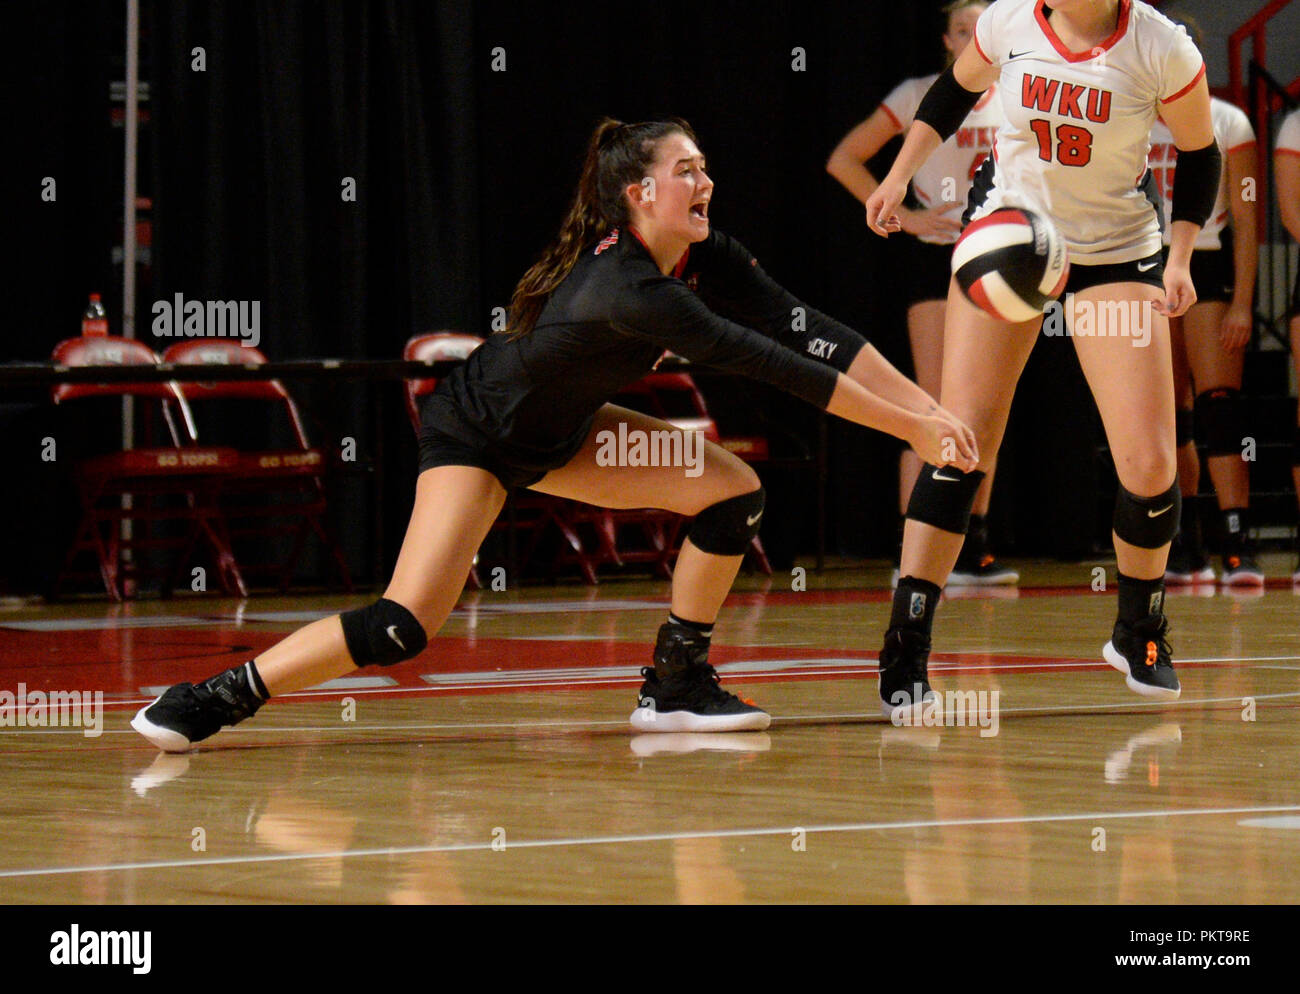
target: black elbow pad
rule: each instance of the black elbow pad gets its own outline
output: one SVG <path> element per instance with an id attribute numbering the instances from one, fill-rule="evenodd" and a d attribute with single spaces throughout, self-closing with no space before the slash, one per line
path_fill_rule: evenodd
<path id="1" fill-rule="evenodd" d="M 938 78 L 926 93 L 916 112 L 915 119 L 931 126 L 945 140 L 954 134 L 983 94 L 965 89 L 955 78 L 951 65 Z"/>
<path id="2" fill-rule="evenodd" d="M 1212 142 L 1204 148 L 1191 151 L 1179 151 L 1175 170 L 1171 217 L 1172 221 L 1188 221 L 1202 227 L 1212 216 L 1220 188 L 1222 168 L 1222 155 L 1216 142 Z"/>

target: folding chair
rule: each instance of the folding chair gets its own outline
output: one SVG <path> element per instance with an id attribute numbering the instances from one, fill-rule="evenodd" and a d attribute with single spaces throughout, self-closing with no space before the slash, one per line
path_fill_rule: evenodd
<path id="1" fill-rule="evenodd" d="M 66 580 L 85 577 L 70 568 L 79 554 L 92 551 L 98 561 L 98 573 L 108 594 L 117 602 L 133 594 L 138 581 L 149 574 L 162 577 L 162 594 L 169 595 L 200 541 L 211 552 L 223 592 L 246 597 L 247 589 L 225 535 L 216 495 L 225 476 L 235 469 L 238 457 L 232 448 L 197 446 L 192 414 L 176 384 L 171 382 L 61 383 L 51 389 L 52 400 L 57 406 L 99 398 L 135 397 L 158 402 L 140 407 L 143 446 L 79 458 L 72 471 L 82 514 L 51 594 L 56 596 Z M 53 361 L 67 367 L 113 365 L 155 366 L 159 360 L 152 350 L 134 340 L 109 336 L 66 340 L 54 348 Z M 172 550 L 177 553 L 169 567 L 156 568 L 146 561 L 153 550 Z M 159 534 L 165 522 L 184 522 L 183 535 Z M 166 444 L 159 444 L 158 420 L 166 424 Z"/>
<path id="2" fill-rule="evenodd" d="M 278 413 L 293 437 L 293 447 L 249 451 L 237 446 L 238 461 L 234 474 L 221 486 L 221 507 L 232 543 L 238 539 L 240 550 L 266 547 L 277 536 L 291 536 L 291 549 L 281 562 L 244 561 L 243 572 L 256 575 L 275 574 L 280 592 L 287 591 L 309 534 L 315 534 L 331 557 L 345 591 L 353 590 L 343 553 L 326 520 L 327 505 L 323 453 L 310 445 L 297 405 L 279 380 L 180 382 L 179 390 L 202 421 L 212 424 L 218 410 L 232 413 L 237 401 L 269 406 L 268 413 Z M 267 359 L 260 351 L 228 339 L 206 338 L 177 343 L 164 351 L 163 362 L 178 365 L 264 365 Z"/>

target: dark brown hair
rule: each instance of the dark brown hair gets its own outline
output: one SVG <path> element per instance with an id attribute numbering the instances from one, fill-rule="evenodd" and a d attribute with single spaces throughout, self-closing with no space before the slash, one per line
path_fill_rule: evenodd
<path id="1" fill-rule="evenodd" d="M 1198 23 L 1192 16 L 1176 7 L 1169 10 L 1160 11 L 1176 25 L 1184 27 L 1199 51 L 1204 52 L 1204 35 Z"/>
<path id="2" fill-rule="evenodd" d="M 531 332 L 547 298 L 570 272 L 582 250 L 613 228 L 628 224 L 628 203 L 624 193 L 627 186 L 641 182 L 653 164 L 660 139 L 677 132 L 695 141 L 694 132 L 685 121 L 673 118 L 630 124 L 604 117 L 590 136 L 576 193 L 557 236 L 518 283 L 511 298 L 508 333 L 515 338 Z"/>

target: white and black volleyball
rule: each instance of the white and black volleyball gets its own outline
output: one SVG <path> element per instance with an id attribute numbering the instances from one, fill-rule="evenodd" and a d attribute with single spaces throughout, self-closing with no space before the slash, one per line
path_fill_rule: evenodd
<path id="1" fill-rule="evenodd" d="M 1065 290 L 1069 269 L 1066 246 L 1057 229 L 1047 218 L 1029 211 L 1015 208 L 1003 208 L 969 224 L 954 247 L 952 271 L 963 293 L 970 301 L 995 318 L 1009 322 L 1025 322 L 1041 316 L 1045 308 Z"/>

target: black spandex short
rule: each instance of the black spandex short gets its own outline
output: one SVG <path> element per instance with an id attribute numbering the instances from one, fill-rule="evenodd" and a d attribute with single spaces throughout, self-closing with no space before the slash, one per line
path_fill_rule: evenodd
<path id="1" fill-rule="evenodd" d="M 1164 266 L 1162 253 L 1157 253 L 1144 259 L 1123 263 L 1095 265 L 1071 264 L 1069 275 L 1064 293 L 1078 293 L 1089 288 L 1105 284 L 1129 282 L 1145 283 L 1163 289 L 1163 278 Z"/>
<path id="2" fill-rule="evenodd" d="M 489 451 L 424 427 L 419 437 L 419 471 L 447 465 L 456 465 L 476 467 L 492 473 L 507 490 L 527 487 L 543 478 L 547 473 L 513 468 L 494 458 Z"/>
<path id="3" fill-rule="evenodd" d="M 908 248 L 905 254 L 907 266 L 905 278 L 905 301 L 908 307 L 926 301 L 947 301 L 951 276 L 952 244 L 933 244 L 908 235 L 906 241 Z"/>
<path id="4" fill-rule="evenodd" d="M 1300 318 L 1300 270 L 1298 270 L 1291 305 L 1291 318 Z"/>

